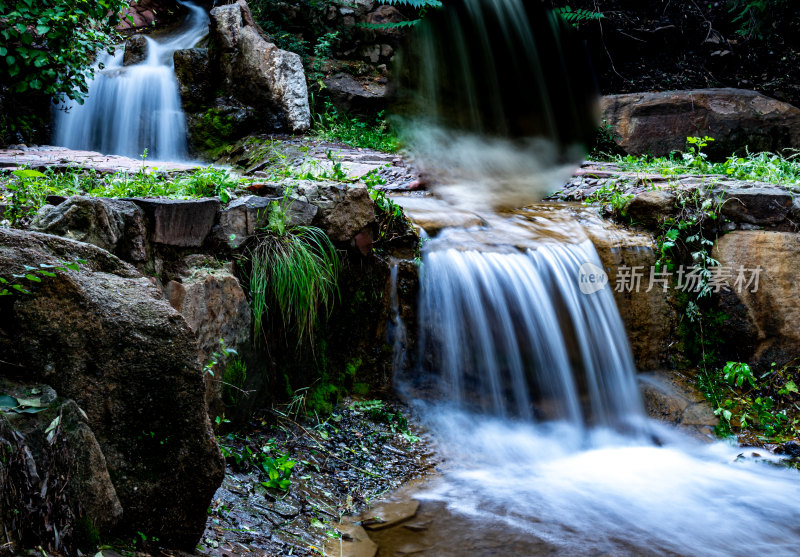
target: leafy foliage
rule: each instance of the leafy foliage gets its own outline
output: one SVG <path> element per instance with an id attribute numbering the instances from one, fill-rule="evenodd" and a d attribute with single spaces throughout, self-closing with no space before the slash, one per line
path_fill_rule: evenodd
<path id="1" fill-rule="evenodd" d="M 605 17 L 603 13 L 598 11 L 592 11 L 580 8 L 576 9 L 573 9 L 569 6 L 554 8 L 554 13 L 561 17 L 565 21 L 573 27 L 578 27 L 582 22 L 589 21 L 595 21 Z"/>
<path id="2" fill-rule="evenodd" d="M 27 169 L 19 169 L 8 174 L 0 173 L 0 197 L 7 206 L 5 217 L 14 226 L 27 218 L 44 204 L 48 195 L 107 197 L 115 198 L 136 197 L 156 197 L 187 198 L 219 196 L 223 203 L 228 202 L 239 187 L 251 182 L 225 170 L 211 167 L 198 169 L 183 173 L 167 174 L 143 166 L 138 172 L 120 172 L 109 174 L 101 174 L 92 169 L 84 170 L 76 167 L 65 169 L 48 168 L 43 172 Z"/>
<path id="3" fill-rule="evenodd" d="M 791 185 L 800 185 L 800 160 L 797 153 L 778 154 L 769 152 L 749 153 L 744 156 L 732 155 L 722 162 L 710 162 L 702 150 L 714 139 L 709 137 L 698 138 L 690 137 L 687 141 L 687 148 L 685 152 L 673 152 L 669 156 L 663 157 L 624 155 L 599 156 L 597 160 L 605 160 L 617 164 L 622 171 L 652 172 L 668 176 L 690 173 L 700 175 L 720 175 L 740 180 L 749 180 Z"/>
<path id="4" fill-rule="evenodd" d="M 59 261 L 59 265 L 53 265 L 40 263 L 38 268 L 25 265 L 22 273 L 13 274 L 6 277 L 0 276 L 0 297 L 13 295 L 16 292 L 24 294 L 31 294 L 31 291 L 26 288 L 33 284 L 37 284 L 42 282 L 42 278 L 53 278 L 57 276 L 55 271 L 66 271 L 70 270 L 79 271 L 79 264 L 86 264 L 85 260 L 79 259 L 75 261 Z"/>
<path id="5" fill-rule="evenodd" d="M 721 420 L 717 430 L 719 435 L 746 434 L 750 430 L 757 432 L 759 442 L 780 442 L 796 438 L 800 433 L 800 417 L 793 402 L 800 391 L 797 387 L 798 367 L 791 364 L 779 369 L 773 363 L 769 371 L 759 376 L 747 363 L 729 361 L 721 368 L 701 375 L 698 383 L 701 390 L 713 405 L 715 413 Z"/>
<path id="6" fill-rule="evenodd" d="M 59 98 L 67 97 L 81 102 L 88 90 L 87 81 L 93 74 L 92 62 L 98 51 L 110 48 L 118 38 L 114 30 L 119 21 L 119 13 L 128 6 L 127 0 L 70 1 L 66 0 L 0 0 L 0 81 L 8 86 L 13 93 L 39 92 Z"/>
<path id="7" fill-rule="evenodd" d="M 599 188 L 584 200 L 585 204 L 598 203 L 610 206 L 613 213 L 617 214 L 621 216 L 625 216 L 625 208 L 627 204 L 634 195 L 625 193 L 622 185 L 616 182 L 610 182 Z"/>
<path id="8" fill-rule="evenodd" d="M 763 39 L 774 22 L 778 20 L 785 11 L 789 4 L 788 0 L 730 0 L 728 9 L 733 16 L 732 22 L 738 24 L 737 34 L 746 37 L 755 37 Z"/>
<path id="9" fill-rule="evenodd" d="M 392 153 L 397 151 L 399 147 L 398 138 L 392 131 L 384 113 L 380 112 L 374 119 L 364 119 L 343 113 L 330 103 L 326 101 L 324 111 L 316 113 L 312 133 L 316 138 L 328 141 L 336 141 L 356 147 L 372 149 Z"/>

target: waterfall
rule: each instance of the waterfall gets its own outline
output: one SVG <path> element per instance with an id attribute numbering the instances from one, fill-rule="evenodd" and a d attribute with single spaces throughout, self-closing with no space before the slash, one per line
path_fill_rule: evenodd
<path id="1" fill-rule="evenodd" d="M 396 372 L 399 389 L 414 402 L 444 461 L 440 475 L 413 497 L 423 502 L 416 524 L 436 524 L 414 530 L 413 552 L 423 555 L 669 555 L 702 556 L 797 555 L 800 544 L 800 485 L 796 471 L 781 467 L 767 451 L 741 448 L 724 442 L 704 442 L 645 417 L 630 349 L 610 287 L 585 288 L 583 268 L 603 270 L 577 212 L 544 206 L 511 212 L 560 187 L 559 178 L 586 126 L 596 124 L 580 105 L 579 85 L 564 68 L 565 56 L 558 30 L 539 2 L 523 0 L 451 0 L 421 26 L 401 66 L 401 100 L 408 108 L 405 132 L 416 157 L 423 164 L 434 194 L 461 207 L 441 209 L 442 200 L 428 199 L 444 216 L 438 223 L 431 216 L 437 209 L 419 207 L 419 225 L 439 232 L 423 246 L 418 317 L 416 362 Z"/>
<path id="2" fill-rule="evenodd" d="M 176 50 L 193 47 L 207 34 L 209 17 L 203 8 L 189 2 L 178 1 L 190 11 L 185 22 L 175 33 L 157 38 L 146 37 L 147 53 L 145 60 L 135 65 L 123 66 L 124 49 L 118 47 L 114 54 L 102 53 L 95 68 L 95 77 L 89 84 L 88 95 L 83 105 L 71 100 L 56 111 L 54 127 L 54 144 L 68 148 L 94 151 L 139 158 L 147 148 L 149 160 L 182 161 L 188 158 L 186 125 L 173 64 L 173 54 Z"/>
<path id="3" fill-rule="evenodd" d="M 444 397 L 462 407 L 474 407 L 492 415 L 533 419 L 537 414 L 566 421 L 579 427 L 589 422 L 602 425 L 623 424 L 640 418 L 643 414 L 634 377 L 635 371 L 625 332 L 611 292 L 607 288 L 584 295 L 579 288 L 579 269 L 586 264 L 601 265 L 593 245 L 586 240 L 579 244 L 546 244 L 523 253 L 497 253 L 450 248 L 429 250 L 424 259 L 421 287 L 420 324 L 420 347 L 424 355 L 428 352 L 426 376 L 440 375 L 438 388 Z M 587 402 L 581 404 L 582 388 Z"/>

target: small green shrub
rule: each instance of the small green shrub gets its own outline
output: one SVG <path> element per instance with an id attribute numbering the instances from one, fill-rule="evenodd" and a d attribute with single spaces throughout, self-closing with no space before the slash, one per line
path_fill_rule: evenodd
<path id="1" fill-rule="evenodd" d="M 607 153 L 593 153 L 594 160 L 613 162 L 623 171 L 658 173 L 665 176 L 672 176 L 680 174 L 720 175 L 740 180 L 749 180 L 788 185 L 800 185 L 800 164 L 799 153 L 788 150 L 783 154 L 766 152 L 748 153 L 744 156 L 732 155 L 722 162 L 710 162 L 703 150 L 714 138 L 706 137 L 687 137 L 687 149 L 683 152 L 674 152 L 665 157 L 622 155 L 611 155 Z"/>
<path id="2" fill-rule="evenodd" d="M 744 37 L 756 37 L 763 40 L 775 22 L 780 20 L 789 4 L 788 0 L 730 0 L 728 9 L 733 16 L 732 22 L 738 24 L 737 34 Z"/>

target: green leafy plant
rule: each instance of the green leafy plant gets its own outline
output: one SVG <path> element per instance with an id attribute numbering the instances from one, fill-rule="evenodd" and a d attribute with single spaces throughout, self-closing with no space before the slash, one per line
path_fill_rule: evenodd
<path id="1" fill-rule="evenodd" d="M 103 0 L 74 2 L 67 0 L 22 0 L 12 1 L 0 0 L 0 82 L 8 86 L 12 93 L 18 94 L 37 93 L 58 98 L 66 97 L 80 101 L 84 99 L 88 89 L 87 82 L 93 75 L 92 63 L 98 51 L 111 48 L 119 39 L 114 29 L 119 22 L 119 13 L 128 6 L 127 0 Z"/>
<path id="2" fill-rule="evenodd" d="M 589 21 L 596 21 L 605 17 L 604 13 L 597 11 L 593 11 L 580 8 L 574 9 L 569 6 L 554 8 L 554 13 L 560 17 L 573 27 L 577 28 L 581 23 Z"/>
<path id="3" fill-rule="evenodd" d="M 245 362 L 238 358 L 236 358 L 227 363 L 222 379 L 223 387 L 223 398 L 228 405 L 235 406 L 240 403 L 246 392 L 243 390 L 247 379 L 247 367 Z"/>
<path id="4" fill-rule="evenodd" d="M 13 397 L 7 394 L 0 393 L 0 414 L 5 413 L 30 414 L 38 413 L 47 409 L 48 405 L 42 402 L 41 397 L 37 398 L 35 396 L 27 398 L 17 397 Z M 35 395 L 37 393 L 31 393 Z"/>
<path id="5" fill-rule="evenodd" d="M 338 253 L 329 238 L 321 229 L 311 226 L 288 226 L 286 213 L 291 206 L 291 188 L 286 188 L 282 202 L 274 202 L 270 208 L 267 227 L 257 235 L 256 244 L 250 251 L 251 268 L 250 281 L 250 295 L 254 318 L 254 334 L 258 340 L 263 334 L 263 320 L 268 318 L 270 305 L 281 319 L 285 330 L 292 328 L 296 331 L 298 348 L 304 341 L 311 341 L 317 324 L 322 314 L 329 313 L 338 290 L 337 284 L 340 264 Z"/>
<path id="6" fill-rule="evenodd" d="M 800 433 L 800 418 L 795 410 L 799 410 L 794 403 L 794 397 L 799 393 L 796 382 L 797 366 L 788 365 L 779 369 L 773 364 L 770 370 L 760 376 L 746 363 L 729 361 L 721 368 L 702 375 L 698 384 L 701 390 L 713 405 L 715 414 L 720 417 L 720 424 L 717 429 L 719 435 L 746 434 L 751 430 L 758 432 L 758 439 L 763 442 L 780 442 L 797 437 Z"/>
<path id="7" fill-rule="evenodd" d="M 345 114 L 341 112 L 329 102 L 326 102 L 324 110 L 315 114 L 315 121 L 312 133 L 316 138 L 327 141 L 339 142 L 356 147 L 372 149 L 387 152 L 396 152 L 399 147 L 398 138 L 391 130 L 385 115 L 382 111 L 374 119 L 365 119 Z"/>
<path id="8" fill-rule="evenodd" d="M 766 152 L 753 153 L 747 152 L 745 156 L 732 155 L 722 162 L 713 162 L 708 160 L 703 150 L 714 139 L 709 137 L 688 137 L 686 152 L 674 152 L 665 157 L 623 155 L 612 155 L 604 152 L 592 154 L 599 160 L 613 162 L 622 171 L 631 171 L 653 173 L 669 176 L 688 173 L 703 175 L 720 175 L 742 180 L 760 181 L 786 185 L 800 185 L 800 162 L 797 151 L 786 150 L 781 154 Z"/>
<path id="9" fill-rule="evenodd" d="M 613 182 L 609 182 L 599 188 L 584 200 L 584 204 L 598 203 L 610 206 L 613 213 L 621 216 L 625 216 L 625 208 L 630 200 L 635 196 L 624 192 L 624 184 Z"/>
<path id="10" fill-rule="evenodd" d="M 333 46 L 339 37 L 339 31 L 333 31 L 320 36 L 314 48 L 314 60 L 307 78 L 311 82 L 316 82 L 321 88 L 326 87 L 322 81 L 324 76 L 323 69 L 326 63 L 332 55 Z"/>
<path id="11" fill-rule="evenodd" d="M 732 22 L 738 24 L 737 34 L 744 37 L 755 37 L 763 39 L 774 22 L 778 20 L 789 4 L 788 0 L 731 0 L 728 4 L 728 10 L 734 16 Z"/>
<path id="12" fill-rule="evenodd" d="M 261 482 L 264 487 L 287 491 L 291 483 L 291 476 L 296 462 L 289 459 L 289 454 L 285 454 L 278 457 L 265 457 L 260 464 L 262 468 L 269 478 L 267 482 Z"/>
<path id="13" fill-rule="evenodd" d="M 227 347 L 224 339 L 220 338 L 219 341 L 219 350 L 213 352 L 209 360 L 205 365 L 203 369 L 203 373 L 214 377 L 216 369 L 222 366 L 233 356 L 237 356 L 238 354 L 236 350 Z"/>
<path id="14" fill-rule="evenodd" d="M 9 221 L 12 227 L 16 227 L 21 224 L 24 220 L 34 214 L 37 208 L 35 204 L 33 191 L 37 188 L 35 183 L 46 176 L 42 173 L 33 169 L 23 168 L 12 171 L 12 175 L 17 178 L 6 183 L 5 187 L 8 193 L 6 197 L 8 202 L 3 216 Z"/>
<path id="15" fill-rule="evenodd" d="M 41 263 L 38 268 L 25 265 L 24 272 L 6 277 L 0 276 L 0 296 L 8 296 L 12 295 L 16 292 L 29 295 L 32 292 L 25 287 L 30 288 L 30 284 L 42 283 L 42 278 L 52 278 L 57 276 L 55 271 L 66 271 L 70 270 L 79 271 L 79 264 L 85 264 L 86 260 L 79 259 L 70 262 L 60 261 L 58 265 L 53 265 Z"/>

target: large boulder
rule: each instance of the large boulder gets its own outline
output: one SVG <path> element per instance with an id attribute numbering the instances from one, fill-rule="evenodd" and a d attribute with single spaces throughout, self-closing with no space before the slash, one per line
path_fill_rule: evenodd
<path id="1" fill-rule="evenodd" d="M 39 210 L 30 226 L 32 230 L 65 237 L 78 241 L 89 243 L 108 251 L 129 262 L 142 262 L 148 260 L 148 237 L 147 222 L 144 211 L 132 202 L 115 199 L 75 196 L 55 206 L 45 205 Z"/>
<path id="2" fill-rule="evenodd" d="M 311 123 L 306 82 L 301 58 L 297 54 L 282 50 L 268 41 L 263 33 L 255 25 L 246 2 L 240 0 L 236 3 L 217 7 L 211 10 L 211 34 L 214 47 L 214 64 L 226 91 L 241 103 L 258 109 L 262 117 L 273 129 L 300 132 L 307 130 Z"/>
<path id="3" fill-rule="evenodd" d="M 0 414 L 0 451 L 5 455 L 0 461 L 0 519 L 6 527 L 6 537 L 15 543 L 36 541 L 53 551 L 72 553 L 76 544 L 84 543 L 94 536 L 108 537 L 123 516 L 123 510 L 108 472 L 104 455 L 88 423 L 86 415 L 74 401 L 59 399 L 53 389 L 45 385 L 19 385 L 0 379 L 0 394 L 26 404 L 21 412 L 9 411 Z M 59 534 L 53 534 L 53 526 Z"/>
<path id="4" fill-rule="evenodd" d="M 209 101 L 213 93 L 212 78 L 210 70 L 208 49 L 202 48 L 192 48 L 188 49 L 176 50 L 173 55 L 175 72 L 179 87 L 179 92 L 184 108 L 188 110 L 203 106 Z"/>
<path id="5" fill-rule="evenodd" d="M 684 150 L 688 136 L 710 136 L 716 140 L 704 150 L 713 157 L 724 158 L 734 152 L 743 153 L 747 147 L 751 152 L 772 151 L 788 148 L 800 148 L 800 109 L 753 91 L 725 88 L 649 93 L 638 93 L 606 96 L 601 99 L 601 107 L 605 120 L 613 129 L 620 147 L 627 153 L 639 155 L 650 153 L 661 157 L 675 150 Z"/>
<path id="6" fill-rule="evenodd" d="M 729 288 L 720 290 L 719 295 L 720 310 L 728 316 L 718 335 L 724 340 L 727 359 L 762 364 L 767 370 L 772 362 L 782 365 L 797 358 L 800 347 L 800 300 L 795 273 L 800 266 L 800 234 L 770 231 L 734 231 L 720 238 L 712 253 L 727 277 Z"/>
<path id="7" fill-rule="evenodd" d="M 56 277 L 42 279 L 30 295 L 19 294 L 0 298 L 0 350 L 6 375 L 13 374 L 24 383 L 42 382 L 52 386 L 61 396 L 73 399 L 86 412 L 88 424 L 102 450 L 110 476 L 124 512 L 127 533 L 139 531 L 159 538 L 164 545 L 192 550 L 205 528 L 207 507 L 224 474 L 224 466 L 205 407 L 205 385 L 195 336 L 183 317 L 162 297 L 161 291 L 129 265 L 95 246 L 44 234 L 0 228 L 0 266 L 5 277 L 42 264 L 59 265 L 61 261 L 85 260 L 79 271 L 58 271 Z"/>

